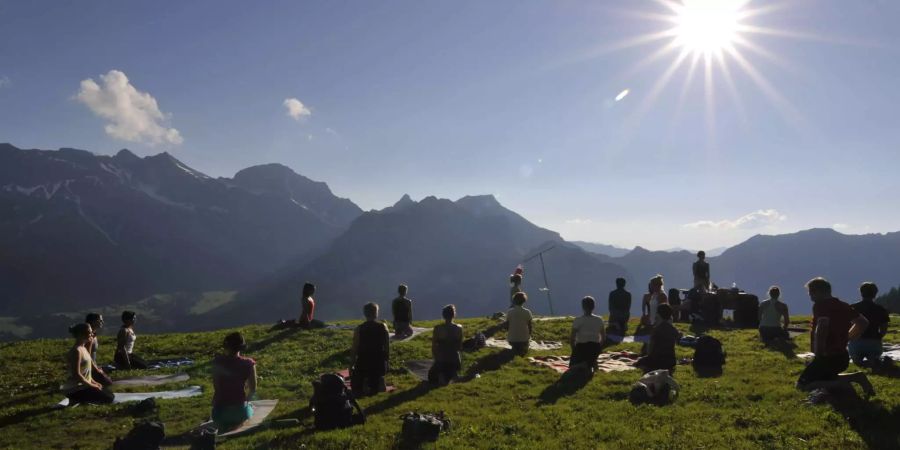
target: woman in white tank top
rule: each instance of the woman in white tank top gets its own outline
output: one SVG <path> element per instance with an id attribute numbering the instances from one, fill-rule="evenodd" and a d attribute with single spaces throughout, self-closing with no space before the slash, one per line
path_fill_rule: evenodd
<path id="1" fill-rule="evenodd" d="M 659 304 L 668 304 L 668 300 L 664 292 L 664 281 L 662 275 L 657 275 L 650 279 L 648 287 L 648 293 L 644 295 L 642 305 L 642 312 L 644 317 L 643 321 L 649 320 L 654 327 L 660 320 L 657 311 Z"/>

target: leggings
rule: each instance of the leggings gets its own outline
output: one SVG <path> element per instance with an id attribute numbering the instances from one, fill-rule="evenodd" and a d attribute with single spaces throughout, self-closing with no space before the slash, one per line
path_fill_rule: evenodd
<path id="1" fill-rule="evenodd" d="M 92 374 L 92 379 L 100 384 L 104 386 L 109 386 L 112 384 L 112 380 L 106 374 L 101 371 L 96 370 L 92 368 L 91 372 Z"/>
<path id="2" fill-rule="evenodd" d="M 66 395 L 71 404 L 85 403 L 92 404 L 109 404 L 113 402 L 114 397 L 113 393 L 91 387 L 86 387 Z"/>

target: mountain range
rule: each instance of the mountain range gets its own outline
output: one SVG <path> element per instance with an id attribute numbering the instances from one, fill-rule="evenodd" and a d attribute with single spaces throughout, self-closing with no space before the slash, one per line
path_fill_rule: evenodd
<path id="1" fill-rule="evenodd" d="M 606 293 L 614 287 L 614 278 L 625 277 L 634 296 L 633 313 L 639 311 L 639 300 L 651 275 L 664 274 L 667 287 L 689 288 L 694 251 L 652 251 L 639 247 L 629 250 L 606 245 L 565 241 L 558 233 L 537 226 L 501 205 L 492 195 L 467 196 L 454 201 L 430 196 L 416 202 L 406 195 L 389 208 L 364 212 L 349 200 L 335 197 L 325 183 L 313 181 L 278 163 L 241 169 L 233 178 L 211 178 L 165 153 L 141 158 L 125 149 L 113 156 L 96 155 L 79 149 L 25 150 L 0 143 L 0 316 L 0 335 L 4 323 L 30 327 L 33 336 L 53 334 L 49 326 L 76 316 L 52 314 L 131 305 L 147 309 L 145 329 L 164 331 L 210 328 L 294 317 L 299 313 L 299 289 L 306 280 L 317 283 L 317 317 L 328 319 L 360 317 L 362 303 L 375 301 L 387 308 L 400 283 L 409 284 L 417 317 L 438 317 L 441 305 L 454 302 L 463 316 L 483 315 L 506 309 L 509 299 L 508 275 L 521 263 L 525 269 L 525 288 L 534 312 L 561 314 L 576 314 L 581 296 L 589 294 L 599 298 L 599 312 L 606 313 Z M 794 313 L 809 313 L 810 307 L 801 284 L 817 274 L 830 278 L 838 296 L 853 301 L 860 281 L 872 280 L 887 289 L 900 283 L 900 233 L 845 235 L 830 229 L 816 229 L 778 236 L 755 236 L 710 258 L 713 280 L 722 286 L 736 285 L 763 298 L 767 287 L 778 283 Z"/>

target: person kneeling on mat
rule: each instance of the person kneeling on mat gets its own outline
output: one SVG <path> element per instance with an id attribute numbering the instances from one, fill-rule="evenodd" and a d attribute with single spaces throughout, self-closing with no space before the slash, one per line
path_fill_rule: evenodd
<path id="1" fill-rule="evenodd" d="M 253 409 L 247 400 L 254 398 L 257 385 L 256 363 L 253 359 L 240 355 L 246 344 L 244 338 L 240 332 L 233 332 L 226 336 L 223 343 L 224 353 L 217 356 L 212 363 L 212 372 L 214 391 L 212 406 L 212 419 L 220 431 L 225 431 L 236 428 L 253 416 Z"/>
<path id="2" fill-rule="evenodd" d="M 109 386 L 113 383 L 110 378 L 99 366 L 97 362 L 97 357 L 99 346 L 99 337 L 98 335 L 104 324 L 103 316 L 98 313 L 88 313 L 85 318 L 85 323 L 91 326 L 92 332 L 91 340 L 86 348 L 88 349 L 93 363 L 92 370 L 92 379 L 104 386 Z"/>
<path id="3" fill-rule="evenodd" d="M 384 378 L 388 368 L 390 337 L 388 327 L 382 322 L 377 321 L 379 308 L 377 304 L 372 302 L 365 304 L 363 310 L 366 321 L 355 328 L 353 337 L 352 352 L 354 360 L 354 365 L 351 371 L 351 384 L 354 395 L 358 397 L 387 391 Z"/>
<path id="4" fill-rule="evenodd" d="M 63 391 L 71 404 L 83 403 L 100 404 L 108 404 L 113 402 L 114 396 L 111 392 L 103 390 L 103 386 L 92 379 L 92 370 L 97 369 L 87 349 L 92 339 L 93 331 L 88 323 L 79 323 L 69 328 L 69 331 L 75 339 L 75 345 L 66 353 L 66 360 L 68 372 L 68 377 L 63 387 Z"/>
<path id="5" fill-rule="evenodd" d="M 587 296 L 582 299 L 581 304 L 584 314 L 573 321 L 570 342 L 572 349 L 572 354 L 570 360 L 570 369 L 580 365 L 595 369 L 597 362 L 597 358 L 602 350 L 602 345 L 605 339 L 604 324 L 602 317 L 593 314 L 595 303 L 594 297 Z"/>
<path id="6" fill-rule="evenodd" d="M 527 301 L 527 294 L 523 292 L 517 292 L 512 299 L 514 306 L 509 309 L 507 313 L 507 339 L 511 347 L 514 354 L 520 355 L 524 356 L 528 351 L 532 333 L 533 333 L 533 317 L 531 311 L 523 306 Z"/>
<path id="7" fill-rule="evenodd" d="M 136 340 L 136 335 L 133 329 L 133 326 L 136 320 L 136 313 L 132 311 L 124 311 L 121 317 L 123 324 L 120 329 L 117 336 L 117 347 L 114 359 L 117 370 L 148 369 L 147 363 L 140 357 L 133 353 L 134 344 Z"/>
<path id="8" fill-rule="evenodd" d="M 680 332 L 671 324 L 672 312 L 672 308 L 667 304 L 660 304 L 657 308 L 658 323 L 654 328 L 649 341 L 647 349 L 647 355 L 639 359 L 635 362 L 635 366 L 641 368 L 645 373 L 660 369 L 665 369 L 674 374 L 675 364 L 676 366 L 675 346 L 680 336 Z"/>
<path id="9" fill-rule="evenodd" d="M 451 304 L 444 307 L 442 313 L 445 323 L 435 326 L 433 330 L 432 345 L 433 364 L 428 373 L 428 379 L 430 383 L 440 386 L 446 385 L 456 378 L 461 367 L 461 359 L 460 352 L 463 340 L 463 330 L 462 326 L 453 322 L 456 312 L 455 306 Z"/>

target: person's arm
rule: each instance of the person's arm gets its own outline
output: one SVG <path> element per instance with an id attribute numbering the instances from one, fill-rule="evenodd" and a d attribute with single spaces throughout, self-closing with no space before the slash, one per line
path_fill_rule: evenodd
<path id="1" fill-rule="evenodd" d="M 886 310 L 885 309 L 883 316 L 880 326 L 878 328 L 878 333 L 880 338 L 882 338 L 886 335 L 888 328 L 888 327 L 890 320 L 889 316 Z"/>
<path id="2" fill-rule="evenodd" d="M 860 314 L 856 318 L 852 320 L 850 329 L 848 333 L 848 339 L 853 340 L 858 339 L 864 332 L 869 325 L 869 321 L 864 316 Z"/>
<path id="3" fill-rule="evenodd" d="M 257 385 L 258 381 L 256 364 L 254 364 L 251 369 L 251 375 L 247 381 L 247 385 L 248 391 L 247 398 L 250 399 L 254 398 L 256 395 Z"/>
<path id="4" fill-rule="evenodd" d="M 81 373 L 80 369 L 84 356 L 84 352 L 77 350 L 75 357 L 75 364 L 71 366 L 72 373 L 73 373 L 76 379 L 80 380 L 81 383 L 98 389 L 102 389 L 102 386 L 98 383 L 88 379 Z"/>
<path id="5" fill-rule="evenodd" d="M 787 330 L 790 324 L 790 320 L 789 309 L 787 305 L 788 304 L 783 304 L 782 310 L 783 322 L 784 329 Z"/>
<path id="6" fill-rule="evenodd" d="M 763 311 L 765 307 L 768 307 L 768 303 L 765 302 L 767 301 L 763 301 L 758 308 L 758 317 L 757 322 L 760 323 L 762 322 Z"/>
<path id="7" fill-rule="evenodd" d="M 357 354 L 359 346 L 359 327 L 358 327 L 354 329 L 354 333 L 353 338 L 351 349 L 351 356 L 352 356 L 354 360 L 357 356 Z"/>
<path id="8" fill-rule="evenodd" d="M 667 304 L 669 303 L 666 294 L 665 294 L 661 292 L 659 295 L 660 298 L 659 301 L 660 304 Z"/>
<path id="9" fill-rule="evenodd" d="M 605 326 L 606 324 L 604 323 L 602 327 L 601 325 L 600 332 L 600 336 L 601 340 L 600 343 L 601 345 L 605 344 L 606 340 Z"/>
<path id="10" fill-rule="evenodd" d="M 384 358 L 386 364 L 389 361 L 390 347 L 390 334 L 387 326 L 383 324 L 384 330 L 382 339 L 382 343 L 384 351 Z"/>
<path id="11" fill-rule="evenodd" d="M 308 297 L 304 297 L 301 302 L 302 307 L 301 312 L 300 318 L 298 320 L 298 324 L 304 324 L 308 323 L 309 302 Z"/>
<path id="12" fill-rule="evenodd" d="M 127 369 L 130 368 L 130 356 L 125 349 L 128 337 L 128 332 L 126 328 L 120 328 L 120 329 L 117 335 L 117 343 L 116 354 L 120 354 L 125 361 L 127 362 L 128 366 L 123 369 Z"/>
<path id="13" fill-rule="evenodd" d="M 812 352 L 816 355 L 824 355 L 824 353 L 826 346 L 828 334 L 828 327 L 830 323 L 830 319 L 827 317 L 820 317 L 816 322 L 814 334 L 811 344 L 812 348 Z"/>
<path id="14" fill-rule="evenodd" d="M 649 298 L 648 294 L 645 294 L 642 299 L 642 305 L 641 307 L 642 311 L 642 315 L 647 316 L 651 313 L 649 313 L 650 307 L 649 302 Z"/>
<path id="15" fill-rule="evenodd" d="M 573 349 L 576 345 L 576 342 L 577 328 L 573 325 L 570 336 L 570 345 Z"/>
<path id="16" fill-rule="evenodd" d="M 462 327 L 458 325 L 457 328 L 457 335 L 455 341 L 456 342 L 455 347 L 456 351 L 458 351 L 462 350 L 463 342 L 463 331 Z"/>
<path id="17" fill-rule="evenodd" d="M 533 320 L 531 316 L 529 314 L 528 321 L 528 322 L 529 335 L 530 339 L 533 334 Z"/>
<path id="18" fill-rule="evenodd" d="M 432 358 L 436 358 L 438 347 L 438 343 L 439 335 L 438 337 L 439 330 L 438 326 L 435 326 L 433 330 L 431 346 Z"/>

